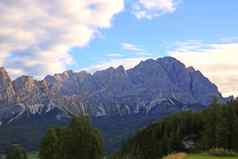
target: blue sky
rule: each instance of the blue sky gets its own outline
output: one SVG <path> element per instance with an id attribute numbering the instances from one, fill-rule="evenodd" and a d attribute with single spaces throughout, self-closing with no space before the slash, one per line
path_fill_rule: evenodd
<path id="1" fill-rule="evenodd" d="M 238 57 L 238 0 L 232 0 L 126 0 L 54 0 L 50 1 L 46 0 L 26 0 L 22 1 L 16 0 L 7 1 L 3 0 L 0 4 L 1 15 L 0 16 L 0 65 L 6 67 L 9 73 L 13 79 L 18 77 L 24 74 L 33 76 L 38 79 L 41 79 L 48 74 L 59 73 L 71 69 L 75 71 L 85 70 L 92 72 L 112 66 L 116 67 L 123 64 L 126 68 L 131 68 L 142 60 L 149 58 L 156 58 L 166 56 L 171 56 L 175 57 L 181 61 L 187 66 L 191 65 L 198 69 L 213 82 L 218 85 L 220 91 L 225 95 L 238 95 L 238 65 L 237 61 Z"/>
<path id="2" fill-rule="evenodd" d="M 126 10 L 118 15 L 114 17 L 111 29 L 101 30 L 101 37 L 95 39 L 90 42 L 87 47 L 73 49 L 72 53 L 77 62 L 76 66 L 72 66 L 72 68 L 84 68 L 93 65 L 96 63 L 108 60 L 108 54 L 120 54 L 125 58 L 132 57 L 136 57 L 136 55 L 129 51 L 121 49 L 121 45 L 120 44 L 125 42 L 133 44 L 143 49 L 153 57 L 165 56 L 171 48 L 176 47 L 176 43 L 181 41 L 196 40 L 207 42 L 219 42 L 224 39 L 230 39 L 228 38 L 238 37 L 238 1 L 234 0 L 229 0 L 229 4 L 226 0 L 217 1 L 213 0 L 209 1 L 205 0 L 195 1 L 197 0 L 184 0 L 178 4 L 176 11 L 171 14 L 165 14 L 159 17 L 157 17 L 151 20 L 143 19 L 138 20 L 130 11 L 130 5 L 132 2 L 126 5 Z"/>

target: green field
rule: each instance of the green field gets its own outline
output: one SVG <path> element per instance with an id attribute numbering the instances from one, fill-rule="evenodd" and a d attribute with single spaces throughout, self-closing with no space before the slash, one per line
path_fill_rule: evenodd
<path id="1" fill-rule="evenodd" d="M 203 154 L 192 154 L 188 155 L 185 159 L 238 159 L 238 155 L 237 157 L 216 157 L 210 156 Z M 39 159 L 37 153 L 31 153 L 33 154 L 29 154 L 29 159 Z"/>
<path id="2" fill-rule="evenodd" d="M 238 157 L 216 157 L 210 156 L 203 154 L 192 154 L 190 155 L 189 155 L 185 158 L 188 159 L 238 159 Z"/>
<path id="3" fill-rule="evenodd" d="M 28 159 L 39 159 L 38 154 L 36 153 L 32 153 L 31 154 L 30 153 L 28 157 L 30 158 Z"/>

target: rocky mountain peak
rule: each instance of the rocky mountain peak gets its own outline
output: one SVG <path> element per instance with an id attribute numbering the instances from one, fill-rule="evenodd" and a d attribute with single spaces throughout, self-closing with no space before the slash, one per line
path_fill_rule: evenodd
<path id="1" fill-rule="evenodd" d="M 168 71 L 173 72 L 178 72 L 183 71 L 186 67 L 185 65 L 173 57 L 165 57 L 163 58 L 159 58 L 157 59 L 158 63 Z"/>
<path id="2" fill-rule="evenodd" d="M 175 58 L 170 56 L 165 56 L 167 57 L 162 57 L 157 59 L 157 61 L 163 61 L 165 63 L 172 63 L 183 64 L 184 66 L 184 64 L 180 62 L 180 61 Z"/>
<path id="3" fill-rule="evenodd" d="M 37 86 L 37 81 L 34 80 L 33 77 L 29 76 L 22 76 L 13 81 L 13 83 L 15 90 L 17 93 L 18 94 L 23 93 L 25 91 L 29 93 L 30 92 L 36 88 Z"/>
<path id="4" fill-rule="evenodd" d="M 190 66 L 191 67 L 187 67 L 187 70 L 190 72 L 195 72 L 196 71 L 194 67 Z"/>
<path id="5" fill-rule="evenodd" d="M 4 69 L 6 68 L 1 67 L 0 70 L 0 105 L 3 104 L 14 103 L 15 99 L 15 91 L 13 87 L 12 82 L 6 70 Z"/>
<path id="6" fill-rule="evenodd" d="M 1 67 L 0 70 L 0 88 L 2 86 L 3 87 L 11 83 L 11 79 L 4 67 Z"/>
<path id="7" fill-rule="evenodd" d="M 5 77 L 10 79 L 10 78 L 7 72 L 4 67 L 0 67 L 0 75 L 1 77 Z"/>
<path id="8" fill-rule="evenodd" d="M 119 66 L 115 69 L 119 72 L 125 72 L 125 70 L 124 66 L 121 65 Z"/>
<path id="9" fill-rule="evenodd" d="M 87 73 L 89 72 L 83 71 L 81 71 L 76 74 L 80 77 L 87 77 L 91 75 L 92 74 Z"/>
<path id="10" fill-rule="evenodd" d="M 64 72 L 60 75 L 67 77 L 65 78 L 70 78 L 73 74 L 74 76 L 74 72 L 72 70 L 68 70 Z"/>
<path id="11" fill-rule="evenodd" d="M 74 72 L 70 70 L 60 73 L 46 76 L 43 81 L 37 81 L 29 76 L 23 76 L 18 78 L 12 82 L 4 68 L 0 68 L 0 101 L 7 103 L 13 100 L 17 95 L 17 102 L 23 104 L 27 107 L 31 107 L 31 111 L 35 105 L 42 107 L 52 105 L 62 110 L 69 110 L 75 114 L 86 110 L 93 115 L 104 115 L 118 113 L 129 113 L 138 112 L 141 108 L 147 112 L 162 112 L 182 109 L 181 107 L 193 104 L 197 104 L 205 106 L 211 102 L 215 96 L 223 100 L 223 99 L 216 86 L 212 83 L 198 71 L 191 67 L 186 67 L 183 63 L 172 57 L 163 57 L 165 58 L 149 59 L 141 62 L 132 69 L 127 70 L 122 66 L 115 68 L 111 67 L 107 69 L 95 72 L 94 74 L 90 74 L 84 71 L 78 72 Z M 170 108 L 174 108 L 171 110 L 166 110 Z"/>
<path id="12" fill-rule="evenodd" d="M 151 64 L 151 66 L 156 64 L 157 63 L 156 60 L 152 59 L 149 59 L 142 61 L 136 66 L 134 67 L 143 67 L 150 66 Z"/>

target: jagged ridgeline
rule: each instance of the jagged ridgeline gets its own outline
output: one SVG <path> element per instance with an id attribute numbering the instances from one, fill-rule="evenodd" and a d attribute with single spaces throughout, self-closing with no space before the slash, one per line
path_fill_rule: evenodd
<path id="1" fill-rule="evenodd" d="M 90 114 L 94 120 L 95 126 L 101 128 L 104 132 L 104 136 L 106 136 L 105 143 L 114 143 L 115 134 L 119 135 L 118 140 L 131 133 L 136 129 L 145 125 L 163 116 L 168 114 L 185 110 L 189 110 L 196 111 L 205 108 L 216 96 L 220 101 L 224 102 L 225 100 L 219 92 L 216 86 L 203 76 L 201 72 L 191 67 L 187 67 L 177 60 L 171 57 L 155 59 L 149 59 L 141 62 L 132 69 L 125 70 L 123 66 L 116 68 L 110 68 L 90 74 L 84 71 L 80 72 L 67 71 L 61 74 L 49 75 L 42 80 L 36 80 L 32 77 L 28 76 L 22 76 L 12 81 L 4 68 L 0 68 L 0 134 L 4 140 L 0 140 L 0 145 L 7 145 L 10 143 L 24 143 L 31 148 L 34 147 L 32 142 L 39 143 L 40 138 L 47 128 L 53 125 L 61 125 L 67 123 L 71 115 L 78 115 L 84 113 Z M 4 135 L 9 137 L 9 141 L 2 143 L 1 142 L 6 141 Z M 29 140 L 29 134 L 32 134 Z"/>
<path id="2" fill-rule="evenodd" d="M 215 102 L 208 108 L 200 112 L 184 112 L 175 114 L 170 116 L 163 119 L 159 122 L 155 123 L 150 126 L 146 128 L 141 130 L 123 146 L 121 151 L 114 157 L 125 158 L 130 155 L 130 158 L 149 159 L 156 159 L 171 153 L 178 152 L 205 152 L 212 148 L 222 148 L 226 150 L 238 152 L 238 100 L 236 100 L 226 103 L 228 104 L 219 104 Z"/>
<path id="3" fill-rule="evenodd" d="M 142 110 L 147 113 L 154 112 L 172 112 L 177 110 L 186 109 L 186 105 L 197 104 L 205 106 L 209 104 L 215 96 L 223 100 L 223 99 L 216 86 L 212 83 L 198 71 L 190 67 L 186 68 L 184 64 L 171 57 L 166 57 L 155 60 L 151 59 L 143 61 L 132 69 L 126 70 L 121 66 L 115 69 L 111 68 L 91 74 L 84 72 L 75 73 L 71 71 L 67 71 L 61 74 L 57 74 L 53 76 L 48 75 L 42 81 L 37 81 L 28 76 L 22 76 L 12 81 L 4 68 L 0 68 L 0 100 L 1 110 L 0 119 L 13 120 L 20 116 L 26 112 L 32 114 L 46 113 L 55 108 L 67 113 L 78 114 L 84 112 L 90 113 L 93 116 L 103 116 L 115 114 L 135 114 Z M 4 112 L 11 112 L 10 114 Z"/>

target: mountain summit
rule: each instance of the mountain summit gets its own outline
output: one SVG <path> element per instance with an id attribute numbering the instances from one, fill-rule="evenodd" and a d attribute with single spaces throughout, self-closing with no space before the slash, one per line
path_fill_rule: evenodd
<path id="1" fill-rule="evenodd" d="M 206 106 L 211 103 L 214 97 L 218 98 L 222 101 L 224 100 L 216 86 L 212 83 L 198 71 L 191 67 L 187 68 L 184 64 L 172 57 L 166 57 L 153 60 L 155 59 L 149 59 L 141 62 L 132 69 L 125 70 L 123 66 L 116 68 L 110 68 L 90 74 L 84 71 L 80 72 L 66 71 L 61 74 L 49 75 L 40 81 L 36 81 L 32 77 L 26 76 L 19 77 L 12 82 L 4 68 L 0 68 L 0 119 L 1 123 L 13 121 L 25 114 L 44 114 L 56 109 L 66 115 L 71 114 L 76 115 L 82 113 L 88 113 L 95 117 L 117 115 L 123 115 L 143 113 L 146 114 L 161 114 L 180 111 L 187 109 L 196 110 L 197 108 L 192 105 Z"/>

